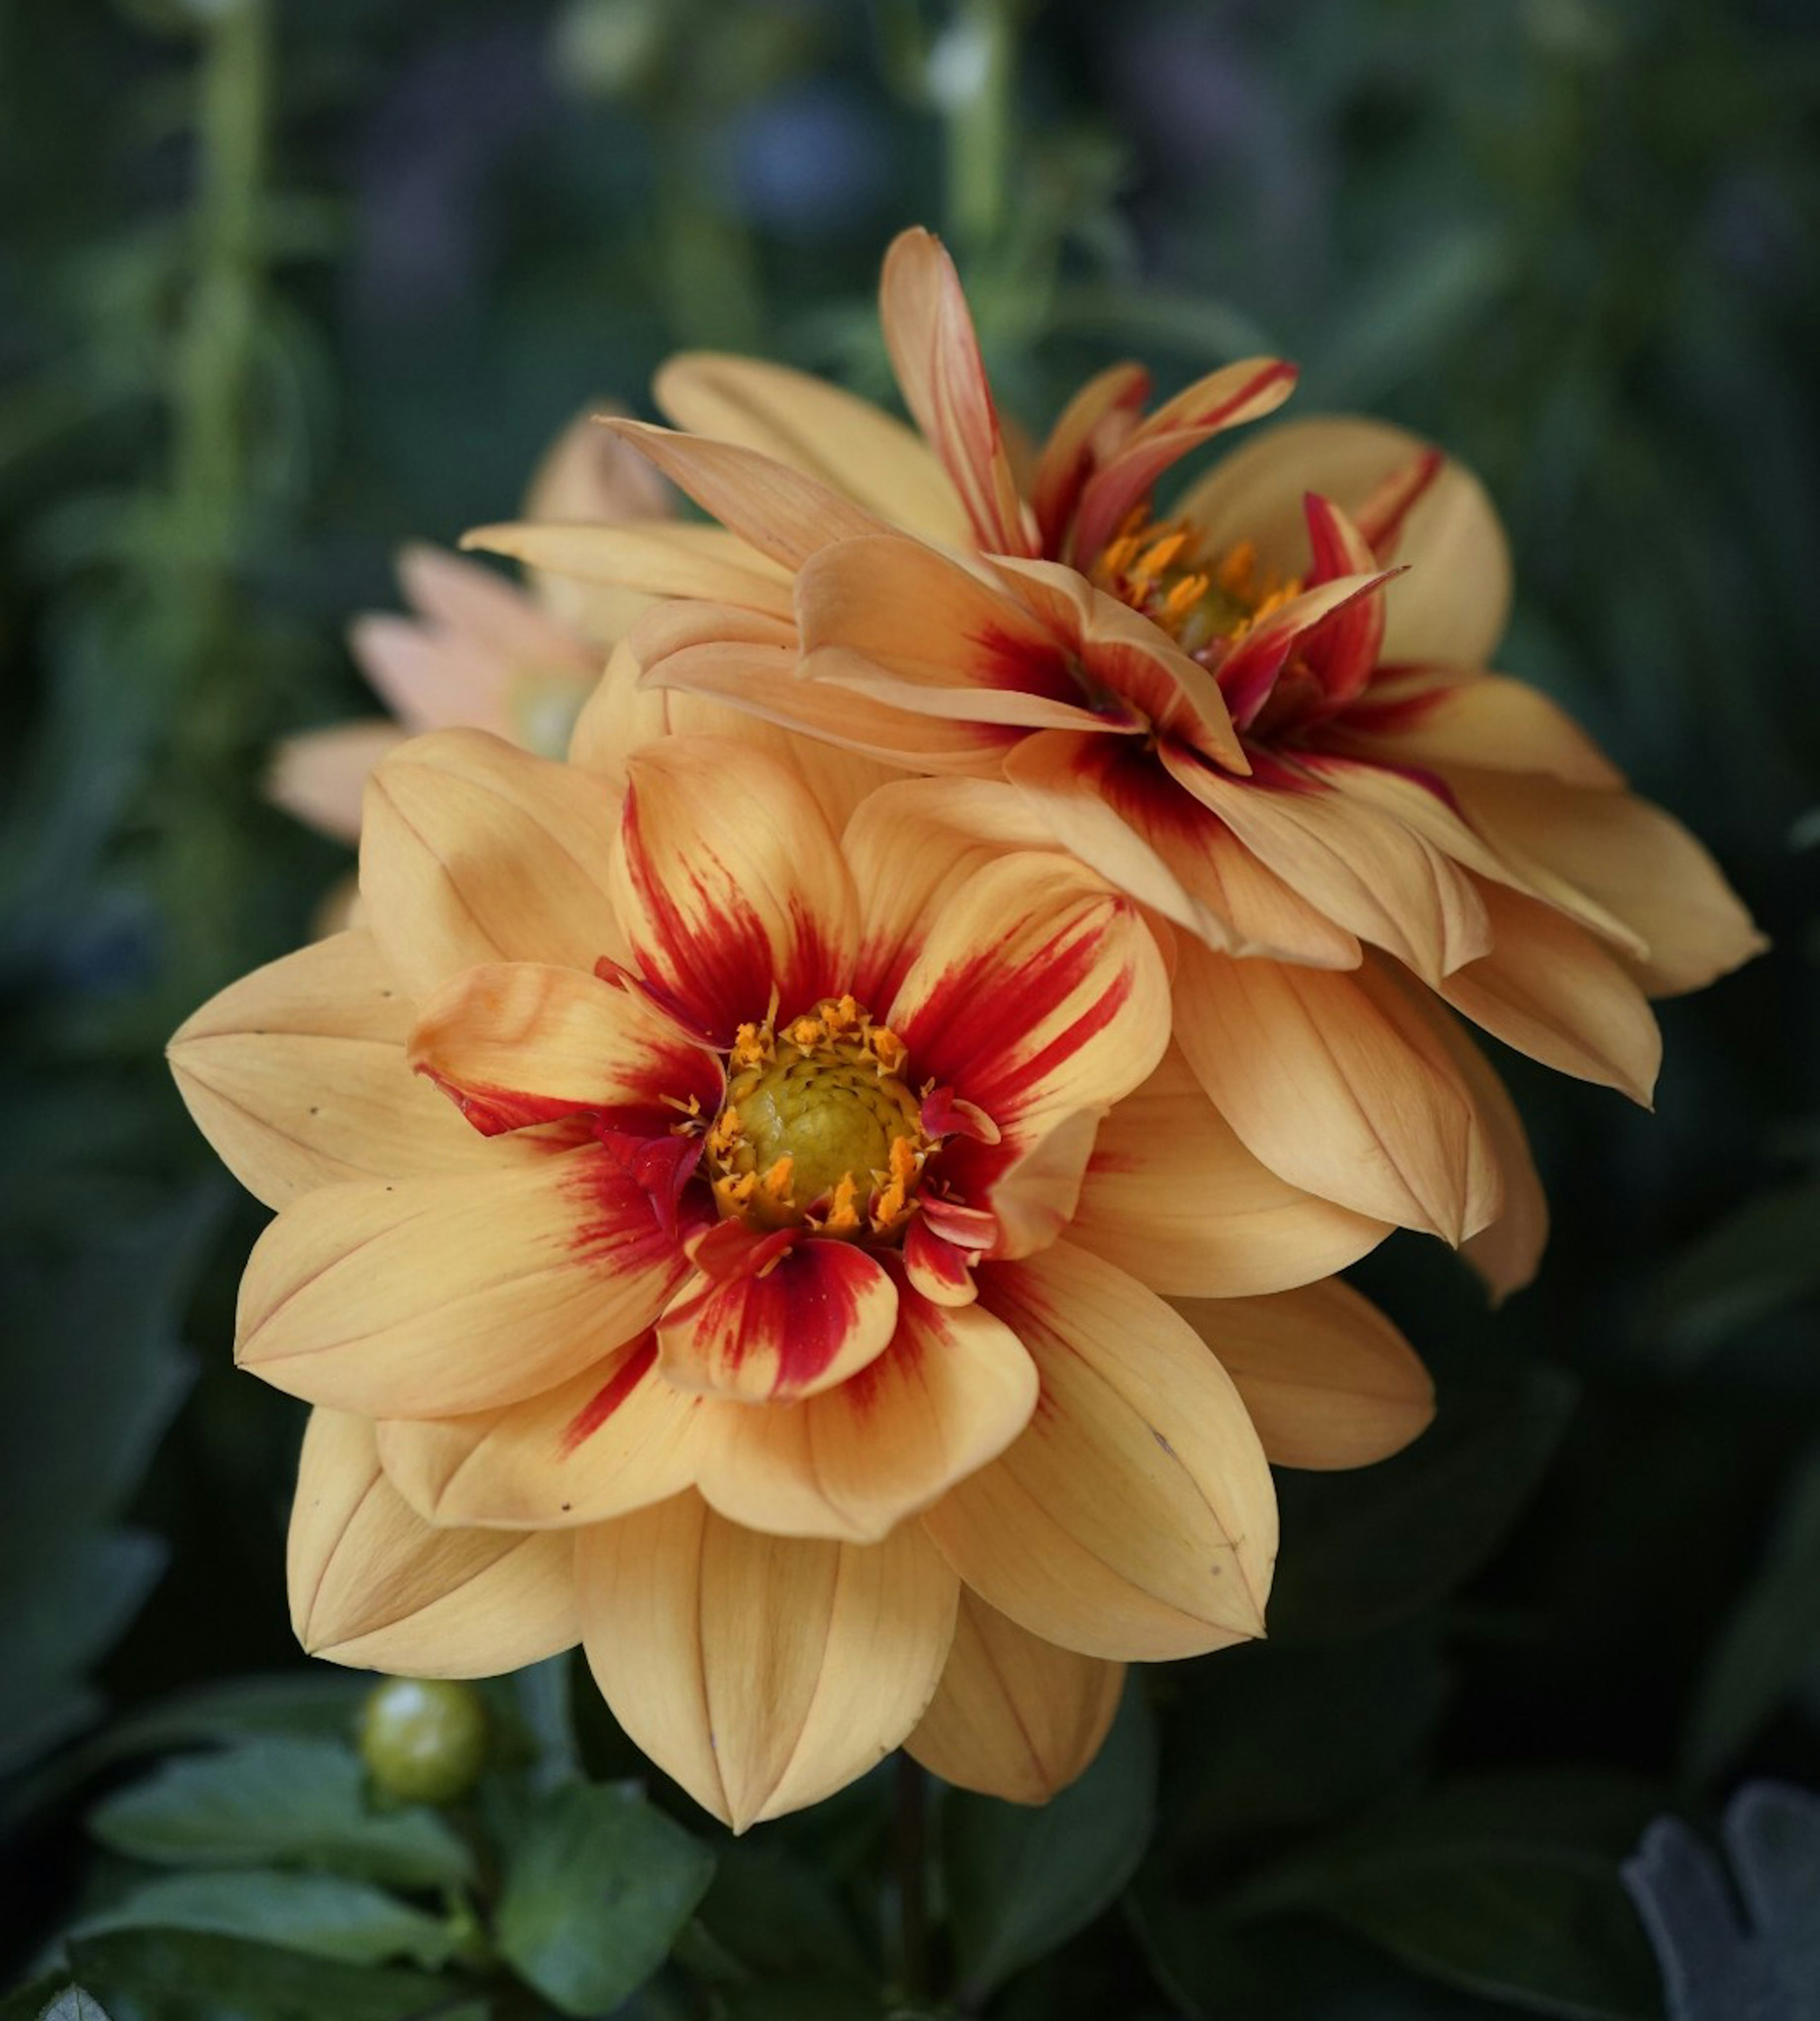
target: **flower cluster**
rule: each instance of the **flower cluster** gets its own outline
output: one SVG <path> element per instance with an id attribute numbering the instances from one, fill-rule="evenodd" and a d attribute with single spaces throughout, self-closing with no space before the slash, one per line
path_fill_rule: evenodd
<path id="1" fill-rule="evenodd" d="M 1399 430 L 1352 419 L 1264 432 L 1163 507 L 1155 487 L 1181 455 L 1284 400 L 1294 373 L 1275 359 L 1232 365 L 1146 414 L 1144 374 L 1122 366 L 1083 389 L 1027 468 L 1011 453 L 946 253 L 913 231 L 886 262 L 885 333 L 917 432 L 828 384 L 720 355 L 673 361 L 658 390 L 678 430 L 608 424 L 720 523 L 570 503 L 472 537 L 566 588 L 556 617 L 444 557 L 407 570 L 432 632 L 377 620 L 365 657 L 420 727 L 372 769 L 359 825 L 361 923 L 225 989 L 177 1034 L 171 1058 L 192 1114 L 240 1179 L 277 1211 L 243 1282 L 239 1360 L 313 1406 L 292 1528 L 291 1604 L 305 1646 L 336 1661 L 443 1677 L 502 1670 L 579 1643 L 616 1717 L 655 1762 L 736 1830 L 819 1799 L 899 1747 L 966 1787 L 1040 1801 L 1092 1758 L 1131 1662 L 1200 1654 L 1263 1633 L 1277 1537 L 1270 1467 L 1366 1465 L 1417 1436 L 1433 1408 L 1422 1365 L 1394 1327 L 1333 1275 L 1401 1226 L 1461 1245 L 1500 1295 L 1534 1270 L 1546 1214 L 1516 1113 L 1461 1018 L 1554 1067 L 1647 1100 L 1659 1050 L 1648 996 L 1698 985 L 1749 956 L 1756 935 L 1705 853 L 1537 692 L 1486 669 L 1509 594 L 1503 537 L 1475 480 Z M 563 760 L 518 746 L 480 670 L 538 656 L 573 673 L 607 657 Z"/>

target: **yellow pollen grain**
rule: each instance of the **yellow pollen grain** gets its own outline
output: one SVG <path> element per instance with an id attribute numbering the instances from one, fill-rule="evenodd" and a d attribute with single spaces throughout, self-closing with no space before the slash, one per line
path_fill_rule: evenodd
<path id="1" fill-rule="evenodd" d="M 1205 573 L 1197 573 L 1181 578 L 1168 592 L 1164 602 L 1164 612 L 1169 621 L 1180 621 L 1201 599 L 1209 588 L 1209 578 Z"/>
<path id="2" fill-rule="evenodd" d="M 1183 528 L 1166 533 L 1154 541 L 1131 566 L 1130 574 L 1136 584 L 1147 586 L 1168 568 L 1186 544 L 1188 533 Z"/>
<path id="3" fill-rule="evenodd" d="M 857 1202 L 858 1188 L 851 1172 L 837 1181 L 828 1212 L 822 1225 L 826 1232 L 841 1235 L 857 1229 L 860 1223 Z"/>
<path id="4" fill-rule="evenodd" d="M 791 1200 L 791 1183 L 795 1160 L 787 1153 L 779 1157 L 759 1179 L 759 1186 L 768 1200 L 780 1206 L 787 1205 Z"/>

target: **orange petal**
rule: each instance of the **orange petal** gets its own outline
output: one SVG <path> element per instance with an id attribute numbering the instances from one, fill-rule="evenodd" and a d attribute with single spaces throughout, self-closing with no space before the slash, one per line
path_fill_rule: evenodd
<path id="1" fill-rule="evenodd" d="M 719 1047 L 730 1046 L 741 1023 L 763 1020 L 773 992 L 786 1019 L 848 989 L 857 936 L 855 898 L 835 832 L 799 773 L 751 747 L 715 737 L 671 737 L 635 754 L 610 881 L 616 909 L 644 979 L 675 1003 L 684 1017 Z"/>
<path id="2" fill-rule="evenodd" d="M 511 556 L 534 568 L 581 583 L 636 591 L 640 614 L 658 597 L 701 598 L 787 619 L 791 614 L 790 574 L 721 527 L 662 521 L 604 525 L 509 523 L 481 526 L 463 535 L 463 547 Z"/>
<path id="3" fill-rule="evenodd" d="M 1122 890 L 1222 952 L 1340 967 L 1357 966 L 1359 942 L 1257 860 L 1199 799 L 1178 785 L 1156 751 L 1125 740 L 1056 731 L 1030 735 L 1005 756 L 1005 773 L 1028 797 L 1031 814 L 1052 837 Z"/>
<path id="4" fill-rule="evenodd" d="M 1649 952 L 1636 963 L 1639 981 L 1651 996 L 1672 996 L 1699 988 L 1738 966 L 1768 945 L 1708 852 L 1678 821 L 1650 803 L 1623 793 L 1588 791 L 1545 779 L 1452 767 L 1447 777 L 1469 818 L 1520 875 L 1545 888 L 1549 877 L 1563 879 L 1636 932 Z"/>
<path id="5" fill-rule="evenodd" d="M 900 232 L 887 253 L 881 279 L 881 313 L 884 339 L 906 404 L 958 490 L 979 545 L 990 552 L 1024 555 L 1035 552 L 1034 530 L 1019 500 L 968 305 L 952 260 L 938 239 L 923 229 Z"/>
<path id="6" fill-rule="evenodd" d="M 1624 966 L 1577 926 L 1541 904 L 1492 886 L 1482 891 L 1496 938 L 1493 952 L 1446 978 L 1440 992 L 1453 1007 L 1515 1049 L 1561 1072 L 1618 1090 L 1647 1107 L 1661 1062 L 1661 1037 L 1645 996 Z"/>
<path id="7" fill-rule="evenodd" d="M 1187 1324 L 1123 1272 L 1064 1243 L 1022 1263 L 990 1265 L 982 1272 L 982 1300 L 1019 1335 L 1037 1363 L 1042 1390 L 1030 1426 L 1002 1457 L 957 1485 L 921 1520 L 965 1583 L 1029 1632 L 1085 1654 L 1116 1660 L 1155 1660 L 1198 1653 L 1260 1633 L 1276 1546 L 1276 1506 L 1267 1465 L 1235 1389 Z"/>
<path id="8" fill-rule="evenodd" d="M 894 537 L 843 542 L 824 549 L 797 578 L 797 609 L 803 651 L 801 674 L 910 711 L 1019 725 L 1113 727 L 1096 714 L 1073 670 L 1070 637 L 1041 622 L 1013 595 L 919 542 Z"/>
<path id="9" fill-rule="evenodd" d="M 552 442 L 534 469 L 524 496 L 524 516 L 536 522 L 615 523 L 666 518 L 676 509 L 675 496 L 644 458 L 602 424 L 604 417 L 622 411 L 605 401 L 595 401 L 571 421 Z"/>
<path id="10" fill-rule="evenodd" d="M 1332 500 L 1356 520 L 1385 482 L 1429 454 L 1428 444 L 1390 424 L 1357 417 L 1327 417 L 1278 424 L 1245 442 L 1183 494 L 1173 512 L 1200 529 L 1203 552 L 1219 552 L 1249 539 L 1267 565 L 1282 577 L 1300 576 L 1309 559 L 1303 499 L 1311 491 Z M 1469 666 L 1483 664 L 1508 621 L 1512 577 L 1508 544 L 1483 486 L 1464 465 L 1446 461 L 1406 514 L 1392 552 L 1409 570 L 1387 592 L 1385 635 L 1380 651 L 1386 661 L 1432 661 Z"/>
<path id="11" fill-rule="evenodd" d="M 1322 729 L 1322 745 L 1388 765 L 1417 766 L 1470 764 L 1500 771 L 1543 773 L 1574 785 L 1621 788 L 1623 777 L 1574 721 L 1538 690 L 1502 675 L 1439 667 L 1399 668 L 1381 673 L 1344 715 Z"/>
<path id="12" fill-rule="evenodd" d="M 658 373 L 653 388 L 659 406 L 681 428 L 764 454 L 850 497 L 881 519 L 925 537 L 957 544 L 967 538 L 967 520 L 952 486 L 926 444 L 895 418 L 837 386 L 783 366 L 724 354 L 688 351 L 670 358 Z"/>
<path id="13" fill-rule="evenodd" d="M 810 1239 L 790 1247 L 763 1273 L 695 1279 L 663 1315 L 657 1329 L 662 1373 L 679 1389 L 754 1401 L 782 1401 L 816 1396 L 857 1375 L 891 1346 L 900 1303 L 895 1282 L 872 1254 L 840 1240 Z"/>
<path id="14" fill-rule="evenodd" d="M 284 739 L 275 746 L 264 789 L 268 799 L 305 824 L 334 839 L 352 843 L 359 839 L 366 781 L 380 760 L 404 740 L 407 733 L 389 721 L 362 719 Z"/>
<path id="15" fill-rule="evenodd" d="M 527 963 L 480 966 L 452 978 L 425 1004 L 410 1035 L 407 1051 L 411 1066 L 453 1098 L 465 1119 L 487 1135 L 555 1120 L 582 1109 L 620 1117 L 615 1127 L 633 1129 L 636 1116 L 647 1123 L 643 1134 L 662 1135 L 674 1117 L 674 1105 L 693 1102 L 709 1117 L 719 1106 L 723 1078 L 712 1054 L 684 1042 L 626 993 L 584 971 Z"/>
<path id="16" fill-rule="evenodd" d="M 432 635 L 441 641 L 466 646 L 483 654 L 502 675 L 523 668 L 567 667 L 583 678 L 592 674 L 596 664 L 594 652 L 569 629 L 553 620 L 517 584 L 491 567 L 424 543 L 412 543 L 396 558 L 399 577 L 408 602 L 431 625 Z M 443 715 L 434 697 L 424 696 L 442 719 L 421 726 L 440 726 L 463 719 Z"/>
<path id="17" fill-rule="evenodd" d="M 171 1040 L 167 1054 L 180 1091 L 195 1120 L 235 1177 L 267 1206 L 283 1207 L 310 1189 L 363 1176 L 391 1178 L 444 1172 L 482 1160 L 485 1149 L 432 1089 L 410 1072 L 403 1048 L 413 1014 L 367 933 L 361 930 L 320 941 L 232 984 L 189 1018 Z"/>
<path id="18" fill-rule="evenodd" d="M 1230 827 L 1239 841 L 1293 889 L 1340 926 L 1388 952 L 1432 982 L 1489 950 L 1491 938 L 1483 905 L 1472 879 L 1428 836 L 1355 795 L 1313 783 L 1307 774 L 1278 766 L 1268 781 L 1236 781 L 1165 745 L 1160 754 L 1174 777 Z"/>
<path id="19" fill-rule="evenodd" d="M 770 457 L 736 446 L 629 421 L 612 421 L 607 424 L 633 443 L 698 504 L 750 546 L 789 570 L 797 570 L 813 554 L 830 542 L 890 529 L 844 496 Z"/>
<path id="20" fill-rule="evenodd" d="M 378 1426 L 379 1451 L 389 1480 L 420 1515 L 436 1524 L 527 1528 L 574 1527 L 610 1519 L 668 1498 L 694 1484 L 709 1404 L 674 1389 L 657 1371 L 655 1336 L 647 1333 L 552 1390 L 496 1410 L 452 1417 L 385 1422 Z"/>
<path id="21" fill-rule="evenodd" d="M 1372 1305 L 1344 1284 L 1330 1280 L 1266 1298 L 1190 1301 L 1178 1308 L 1231 1376 L 1272 1464 L 1298 1468 L 1336 1470 L 1372 1464 L 1402 1449 L 1424 1430 L 1434 1415 L 1433 1386 L 1424 1367 L 1400 1332 Z"/>
<path id="22" fill-rule="evenodd" d="M 963 1586 L 953 1642 L 936 1696 L 904 1747 L 921 1764 L 950 1784 L 1016 1803 L 1043 1804 L 1081 1774 L 1097 1754 L 1118 1709 L 1125 1676 L 1125 1666 L 1078 1654 L 1030 1634 Z"/>
<path id="23" fill-rule="evenodd" d="M 567 1538 L 432 1528 L 409 1509 L 381 1473 L 372 1426 L 362 1418 L 318 1409 L 305 1434 L 288 1541 L 287 1571 L 293 1629 L 307 1653 L 351 1667 L 435 1677 L 478 1677 L 507 1673 L 571 1648 L 581 1637 L 571 1547 Z"/>
<path id="24" fill-rule="evenodd" d="M 1226 1298 L 1280 1291 L 1311 1282 L 1357 1261 L 1391 1233 L 1389 1223 L 1366 1217 L 1288 1184 L 1253 1156 L 1203 1092 L 1178 1048 L 1173 1046 L 1143 1086 L 1118 1103 L 1100 1126 L 1070 1232 L 1070 1240 L 1118 1265 L 1154 1291 L 1173 1295 Z"/>
<path id="25" fill-rule="evenodd" d="M 1447 1015 L 1425 1008 L 1417 990 L 1400 991 L 1388 967 L 1370 961 L 1350 975 L 1261 962 L 1235 962 L 1184 941 L 1176 981 L 1176 1036 L 1194 1075 L 1250 1152 L 1286 1182 L 1371 1218 L 1437 1233 L 1457 1245 L 1494 1219 L 1504 1198 L 1498 1163 L 1481 1109 L 1432 1029 Z"/>
<path id="26" fill-rule="evenodd" d="M 816 1802 L 872 1768 L 913 1729 L 936 1689 L 954 1630 L 957 1582 L 913 1524 L 871 1546 L 761 1535 L 725 1521 L 691 1494 L 580 1534 L 576 1560 L 585 1644 L 593 1672 L 615 1717 L 636 1743 L 703 1806 L 737 1830 Z"/>
<path id="27" fill-rule="evenodd" d="M 1169 1037 L 1169 981 L 1161 952 L 1135 906 L 1081 865 L 1054 854 L 1020 852 L 986 865 L 947 897 L 884 1016 L 907 1046 L 917 1072 L 982 1109 L 1001 1132 L 998 1144 L 952 1138 L 942 1153 L 942 1173 L 961 1200 L 984 1207 L 994 1182 L 1064 1119 L 1081 1112 L 1096 1116 L 1142 1081 L 1160 1058 Z"/>
<path id="28" fill-rule="evenodd" d="M 1107 369 L 1084 385 L 1064 409 L 1042 448 L 1030 493 L 1045 554 L 1060 555 L 1084 483 L 1132 432 L 1151 384 L 1148 373 L 1136 363 L 1123 362 Z"/>
<path id="29" fill-rule="evenodd" d="M 284 1211 L 255 1245 L 240 1287 L 237 1359 L 278 1388 L 315 1401 L 376 1417 L 433 1417 L 483 1410 L 534 1395 L 576 1374 L 651 1324 L 688 1270 L 678 1235 L 664 1231 L 651 1196 L 633 1178 L 619 1142 L 543 1154 L 509 1142 L 492 1147 L 500 1169 L 466 1177 L 354 1182 L 315 1190 Z"/>
<path id="30" fill-rule="evenodd" d="M 717 1413 L 717 1444 L 703 1463 L 698 1485 L 709 1502 L 728 1520 L 769 1533 L 875 1542 L 998 1455 L 1022 1431 L 1037 1400 L 1036 1369 L 1012 1331 L 976 1305 L 939 1307 L 906 1287 L 900 1295 L 895 1332 L 887 1350 L 845 1382 L 790 1408 L 722 1408 Z"/>
<path id="31" fill-rule="evenodd" d="M 1163 472 L 1217 433 L 1273 412 L 1295 390 L 1297 369 L 1281 360 L 1255 357 L 1224 367 L 1187 388 L 1151 415 L 1084 487 L 1072 542 L 1072 553 L 1090 563 L 1115 535 L 1132 508 L 1144 499 Z"/>
<path id="32" fill-rule="evenodd" d="M 600 956 L 622 952 L 605 882 L 618 819 L 617 796 L 582 770 L 536 758 L 479 732 L 450 730 L 410 741 L 381 763 L 369 788 L 361 856 L 361 887 L 367 920 L 387 960 L 413 992 L 427 992 L 455 972 L 489 961 L 528 960 L 589 969 Z"/>

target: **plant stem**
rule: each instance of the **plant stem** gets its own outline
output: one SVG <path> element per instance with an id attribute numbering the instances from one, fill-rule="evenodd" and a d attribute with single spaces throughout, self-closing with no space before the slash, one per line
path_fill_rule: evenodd
<path id="1" fill-rule="evenodd" d="M 929 1941 L 926 1886 L 927 1836 L 926 1777 L 920 1765 L 906 1753 L 899 1752 L 897 1758 L 894 1812 L 893 1853 L 898 1894 L 902 1975 L 906 1997 L 914 2002 L 925 1999 L 930 1990 Z"/>
<path id="2" fill-rule="evenodd" d="M 992 249 L 1002 235 L 1009 206 L 1013 134 L 1012 111 L 1019 0 L 958 0 L 948 40 L 953 67 L 946 91 L 946 197 L 949 230 L 961 250 L 976 257 Z"/>

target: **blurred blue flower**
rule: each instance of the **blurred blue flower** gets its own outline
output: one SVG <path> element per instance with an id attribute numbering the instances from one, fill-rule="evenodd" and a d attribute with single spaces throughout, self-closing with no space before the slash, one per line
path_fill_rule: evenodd
<path id="1" fill-rule="evenodd" d="M 1741 1788 L 1727 1810 L 1719 1832 L 1724 1858 L 1680 1819 L 1661 1817 L 1647 1827 L 1637 1853 L 1622 1868 L 1624 1882 L 1649 1933 L 1662 1969 L 1669 2021 L 1820 2021 L 1820 1798 L 1786 1785 L 1761 1781 Z"/>

